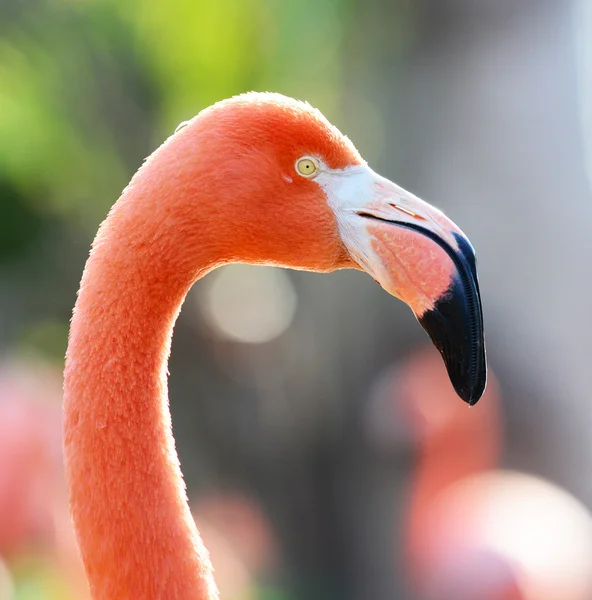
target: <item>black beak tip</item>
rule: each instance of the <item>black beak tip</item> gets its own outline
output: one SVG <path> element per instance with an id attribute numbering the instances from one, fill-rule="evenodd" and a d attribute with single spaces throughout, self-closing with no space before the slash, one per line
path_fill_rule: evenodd
<path id="1" fill-rule="evenodd" d="M 432 309 L 428 310 L 417 318 L 443 357 L 451 382 L 460 398 L 471 406 L 475 405 L 483 395 L 487 380 L 487 372 L 481 300 L 478 281 L 475 251 L 467 238 L 459 233 L 453 233 L 456 243 L 455 249 L 435 233 L 420 226 L 407 223 L 393 222 L 398 225 L 421 233 L 441 247 L 448 255 L 454 265 L 456 272 L 447 291 L 436 301 Z"/>
<path id="2" fill-rule="evenodd" d="M 421 324 L 442 356 L 451 382 L 456 392 L 461 399 L 471 406 L 475 405 L 482 396 L 485 390 L 487 381 L 487 372 L 485 350 L 482 332 L 472 333 L 466 319 L 466 313 L 458 304 L 459 299 L 452 296 L 451 298 L 439 303 L 435 309 L 426 312 L 419 320 Z"/>
<path id="3" fill-rule="evenodd" d="M 487 371 L 484 367 L 479 374 L 473 386 L 468 388 L 463 382 L 459 382 L 455 383 L 451 378 L 451 381 L 459 397 L 470 406 L 474 406 L 481 398 L 486 388 L 487 382 Z"/>
<path id="4" fill-rule="evenodd" d="M 418 319 L 443 357 L 453 387 L 462 400 L 471 406 L 477 403 L 485 391 L 487 379 L 487 372 L 481 303 L 476 273 L 473 269 L 467 270 L 464 274 L 458 273 L 446 294 L 436 302 L 432 310 L 427 311 Z"/>

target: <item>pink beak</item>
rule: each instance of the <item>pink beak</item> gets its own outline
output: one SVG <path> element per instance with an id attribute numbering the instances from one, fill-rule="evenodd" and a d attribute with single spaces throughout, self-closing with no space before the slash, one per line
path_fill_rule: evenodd
<path id="1" fill-rule="evenodd" d="M 331 191 L 340 203 L 341 210 L 336 210 L 344 241 L 353 258 L 390 293 L 407 303 L 442 355 L 452 383 L 459 396 L 471 406 L 478 401 L 485 390 L 487 374 L 482 310 L 474 249 L 462 231 L 439 210 L 364 166 L 355 171 L 346 179 L 333 185 Z"/>

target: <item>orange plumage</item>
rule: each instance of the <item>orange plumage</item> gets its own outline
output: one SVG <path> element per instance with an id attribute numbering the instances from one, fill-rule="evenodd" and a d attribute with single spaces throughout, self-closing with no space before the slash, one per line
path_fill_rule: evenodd
<path id="1" fill-rule="evenodd" d="M 267 94 L 263 101 L 251 102 L 248 95 L 209 108 L 171 138 L 145 162 L 101 226 L 84 273 L 72 323 L 65 376 L 65 449 L 72 510 L 94 598 L 212 598 L 216 596 L 209 561 L 189 512 L 171 431 L 165 372 L 174 322 L 187 292 L 196 279 L 212 268 L 229 261 L 264 262 L 324 271 L 351 264 L 340 242 L 332 215 L 313 182 L 294 176 L 292 164 L 304 150 L 317 152 L 336 168 L 361 161 L 353 146 L 310 106 Z M 294 222 L 306 219 L 306 227 L 294 228 Z"/>
<path id="2" fill-rule="evenodd" d="M 64 419 L 64 447 L 71 511 L 94 600 L 131 599 L 211 600 L 217 597 L 210 562 L 190 514 L 171 429 L 166 376 L 173 326 L 183 301 L 193 283 L 213 268 L 231 262 L 269 264 L 321 272 L 347 267 L 370 269 L 381 257 L 374 257 L 367 241 L 370 216 L 362 211 L 368 198 L 358 197 L 374 193 L 377 176 L 367 167 L 350 141 L 309 105 L 275 94 L 246 94 L 209 107 L 168 139 L 141 167 L 100 227 L 84 272 L 72 321 L 65 373 Z M 381 181 L 399 201 L 409 203 L 423 227 L 434 223 L 445 247 L 465 260 L 469 246 L 457 246 L 461 231 L 439 212 L 385 179 Z M 477 401 L 485 382 L 482 332 L 472 336 L 482 357 L 478 370 L 480 379 L 468 382 L 466 401 Z M 383 218 L 380 225 L 393 247 L 404 242 L 402 223 Z M 303 156 L 311 156 L 319 175 L 316 179 L 299 176 L 294 163 Z M 441 252 L 442 268 L 452 282 L 457 268 L 446 252 Z M 387 289 L 390 272 L 397 266 L 387 262 L 379 268 Z M 441 290 L 427 290 L 431 306 L 436 306 Z"/>

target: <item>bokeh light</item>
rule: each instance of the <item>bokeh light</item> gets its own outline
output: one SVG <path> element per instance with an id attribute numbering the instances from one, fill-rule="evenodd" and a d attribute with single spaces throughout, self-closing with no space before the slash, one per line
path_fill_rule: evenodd
<path id="1" fill-rule="evenodd" d="M 246 343 L 262 343 L 271 341 L 285 332 L 292 322 L 297 306 L 297 294 L 287 273 L 281 269 L 243 265 L 230 265 L 212 274 L 199 298 L 199 305 L 206 320 L 218 335 L 230 340 Z"/>
<path id="2" fill-rule="evenodd" d="M 536 477 L 516 472 L 492 472 L 474 476 L 454 485 L 439 497 L 435 510 L 448 520 L 448 528 L 457 531 L 461 540 L 465 531 L 477 530 L 483 547 L 504 557 L 514 566 L 526 600 L 587 600 L 592 597 L 592 515 L 582 504 L 560 487 Z"/>

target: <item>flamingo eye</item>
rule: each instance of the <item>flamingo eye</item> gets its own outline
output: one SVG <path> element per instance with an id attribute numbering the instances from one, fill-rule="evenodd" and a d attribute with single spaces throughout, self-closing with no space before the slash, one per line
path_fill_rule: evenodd
<path id="1" fill-rule="evenodd" d="M 318 161 L 311 157 L 304 157 L 299 159 L 296 163 L 296 169 L 298 174 L 306 178 L 310 178 L 317 174 L 319 168 Z"/>

